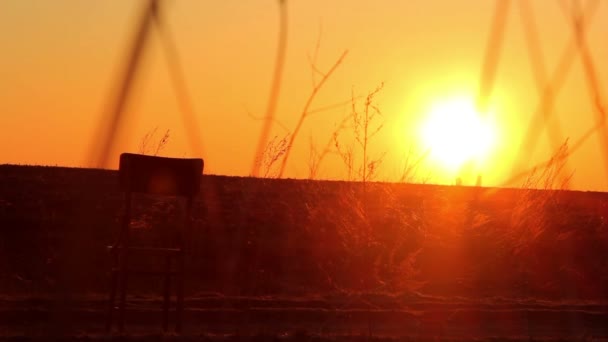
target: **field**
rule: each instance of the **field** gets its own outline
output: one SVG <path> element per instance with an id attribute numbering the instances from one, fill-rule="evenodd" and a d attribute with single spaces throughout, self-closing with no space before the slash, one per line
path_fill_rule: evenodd
<path id="1" fill-rule="evenodd" d="M 608 193 L 376 183 L 241 178 L 206 175 L 195 208 L 195 226 L 188 266 L 185 333 L 182 337 L 160 334 L 160 281 L 135 280 L 129 284 L 132 293 L 127 320 L 127 336 L 132 339 L 163 338 L 219 341 L 266 340 L 304 341 L 397 340 L 469 340 L 473 339 L 538 340 L 608 340 Z M 0 170 L 0 338 L 24 338 L 108 339 L 104 332 L 104 301 L 108 283 L 109 258 L 106 249 L 117 233 L 122 206 L 116 171 L 51 167 L 1 165 Z M 141 236 L 163 229 L 176 203 L 147 198 L 134 225 Z"/>

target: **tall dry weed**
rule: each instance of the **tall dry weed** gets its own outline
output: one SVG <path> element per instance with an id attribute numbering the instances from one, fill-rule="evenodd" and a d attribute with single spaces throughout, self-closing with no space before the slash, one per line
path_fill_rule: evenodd
<path id="1" fill-rule="evenodd" d="M 365 186 L 361 182 L 351 183 L 339 183 L 330 193 L 320 189 L 311 200 L 308 206 L 310 221 L 315 222 L 324 222 L 323 227 L 313 227 L 310 232 L 321 240 L 320 245 L 325 246 L 316 250 L 316 259 L 320 270 L 334 290 L 350 294 L 371 292 L 398 293 L 415 291 L 425 284 L 420 278 L 418 259 L 422 252 L 421 243 L 424 239 L 425 230 L 420 206 L 412 206 L 401 201 L 387 185 L 379 183 L 370 183 Z M 369 195 L 364 199 L 364 192 Z"/>
<path id="2" fill-rule="evenodd" d="M 357 99 L 352 93 L 351 100 L 351 113 L 349 117 L 350 125 L 346 126 L 352 130 L 352 140 L 344 139 L 341 134 L 344 130 L 336 130 L 332 137 L 336 151 L 347 170 L 348 180 L 354 180 L 353 175 L 364 184 L 375 179 L 377 176 L 379 168 L 384 158 L 384 154 L 374 157 L 371 156 L 370 150 L 372 141 L 383 128 L 383 123 L 377 121 L 383 115 L 376 101 L 375 97 L 379 94 L 383 87 L 383 82 L 375 89 L 369 92 L 365 98 L 361 109 L 357 103 Z"/>

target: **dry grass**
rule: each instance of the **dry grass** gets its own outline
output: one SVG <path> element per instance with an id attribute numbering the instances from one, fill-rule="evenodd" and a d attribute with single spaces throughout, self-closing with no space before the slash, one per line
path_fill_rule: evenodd
<path id="1" fill-rule="evenodd" d="M 169 141 L 170 137 L 170 131 L 168 128 L 160 138 L 157 134 L 158 132 L 158 127 L 155 128 L 147 132 L 144 136 L 141 141 L 138 149 L 138 153 L 146 155 L 151 155 L 156 156 L 165 149 Z"/>
<path id="2" fill-rule="evenodd" d="M 566 140 L 543 167 L 534 169 L 523 183 L 519 199 L 513 209 L 512 216 L 512 229 L 506 237 L 516 246 L 514 251 L 516 255 L 533 246 L 535 240 L 552 227 L 553 222 L 559 221 L 561 213 L 557 210 L 560 191 L 567 189 L 572 175 L 564 175 L 568 154 L 568 143 Z"/>
<path id="3" fill-rule="evenodd" d="M 225 329 L 236 329 L 246 316 L 249 329 L 279 327 L 289 330 L 297 322 L 324 335 L 347 325 L 371 338 L 388 328 L 418 334 L 436 334 L 439 328 L 450 337 L 464 330 L 477 334 L 478 314 L 489 318 L 481 322 L 488 331 L 506 334 L 507 328 L 527 337 L 526 322 L 565 334 L 582 331 L 582 324 L 604 335 L 604 306 L 608 285 L 608 266 L 604 257 L 608 244 L 608 228 L 603 217 L 608 200 L 605 195 L 563 191 L 546 209 L 563 214 L 547 216 L 543 232 L 521 248 L 512 212 L 526 190 L 518 190 L 375 183 L 361 183 L 204 176 L 202 198 L 196 205 L 196 226 L 189 266 L 188 291 L 192 294 L 207 294 L 189 301 L 198 323 L 211 330 L 220 321 Z M 116 186 L 116 174 L 111 171 L 0 166 L 0 221 L 3 227 L 21 227 L 0 232 L 0 287 L 4 294 L 51 297 L 25 304 L 43 312 L 52 312 L 57 298 L 64 296 L 79 305 L 94 305 L 76 300 L 76 296 L 105 292 L 106 276 L 103 271 L 91 272 L 91 265 L 105 270 L 105 246 L 116 229 L 122 200 Z M 171 207 L 152 205 L 144 214 L 146 228 L 161 228 Z M 130 285 L 137 303 L 145 302 L 143 295 L 155 293 L 157 282 L 134 280 Z M 154 322 L 158 302 L 155 296 L 143 313 L 146 322 Z M 103 304 L 97 312 L 86 309 L 82 319 L 101 316 Z M 521 229 L 531 222 L 520 222 Z"/>
<path id="4" fill-rule="evenodd" d="M 278 164 L 285 154 L 288 147 L 289 133 L 280 138 L 279 136 L 275 136 L 269 141 L 264 150 L 261 157 L 262 159 L 255 162 L 260 164 L 257 168 L 260 176 L 264 178 L 276 178 L 279 174 Z"/>

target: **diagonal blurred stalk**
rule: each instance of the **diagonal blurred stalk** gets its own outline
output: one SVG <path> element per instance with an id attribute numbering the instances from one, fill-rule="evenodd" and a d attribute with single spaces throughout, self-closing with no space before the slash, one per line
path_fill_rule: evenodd
<path id="1" fill-rule="evenodd" d="M 124 69 L 118 85 L 118 91 L 114 100 L 110 105 L 110 117 L 107 126 L 104 122 L 100 123 L 102 128 L 97 140 L 93 143 L 92 149 L 95 151 L 90 156 L 97 156 L 96 161 L 94 163 L 96 167 L 101 168 L 107 166 L 108 160 L 116 141 L 123 118 L 125 108 L 131 94 L 133 83 L 137 75 L 146 44 L 149 40 L 153 14 L 158 10 L 158 4 L 157 0 L 148 0 L 143 7 L 135 35 L 133 39 Z"/>
<path id="2" fill-rule="evenodd" d="M 251 174 L 255 177 L 259 176 L 260 166 L 260 162 L 269 138 L 271 127 L 274 121 L 276 109 L 279 97 L 287 47 L 287 31 L 288 27 L 287 6 L 287 0 L 278 0 L 279 6 L 280 22 L 277 51 L 274 73 L 262 129 L 258 142 L 253 162 Z"/>
<path id="3" fill-rule="evenodd" d="M 535 16 L 530 4 L 527 0 L 519 0 L 520 15 L 525 35 L 530 64 L 532 71 L 539 98 L 542 98 L 545 92 L 552 93 L 551 84 L 548 83 L 547 69 L 544 56 L 542 52 L 541 45 L 537 29 Z M 552 114 L 552 106 L 548 106 L 542 113 L 544 120 L 544 127 L 548 133 L 550 142 L 554 151 L 558 150 L 565 140 L 562 128 L 559 120 L 550 120 Z M 564 172 L 559 176 L 563 178 L 570 174 L 570 170 L 567 155 L 562 169 Z"/>
<path id="4" fill-rule="evenodd" d="M 571 13 L 572 27 L 576 40 L 586 78 L 589 93 L 594 108 L 595 122 L 598 129 L 600 144 L 604 161 L 605 174 L 608 176 L 608 131 L 606 125 L 606 118 L 607 114 L 595 63 L 591 52 L 586 40 L 584 27 L 586 22 L 584 14 L 579 1 L 575 1 Z"/>
<path id="5" fill-rule="evenodd" d="M 496 0 L 491 29 L 486 46 L 486 50 L 484 56 L 477 102 L 477 106 L 480 113 L 485 113 L 487 110 L 488 102 L 494 87 L 496 74 L 504 40 L 504 34 L 511 2 L 511 0 Z"/>
<path id="6" fill-rule="evenodd" d="M 524 139 L 521 143 L 520 150 L 526 150 L 527 154 L 521 154 L 518 162 L 514 164 L 513 174 L 518 174 L 517 171 L 523 169 L 529 160 L 524 158 L 533 154 L 537 146 L 537 143 L 540 136 L 539 132 L 543 127 L 543 123 L 550 119 L 557 96 L 572 68 L 577 53 L 576 36 L 574 35 L 568 42 L 561 55 L 556 66 L 544 87 L 544 90 L 533 116 L 524 135 Z M 584 10 L 584 16 L 586 20 L 583 21 L 580 28 L 580 35 L 584 33 L 597 9 L 598 1 L 590 1 Z M 553 134 L 552 140 L 554 141 L 559 138 L 559 133 L 554 131 L 549 131 L 549 134 Z"/>
<path id="7" fill-rule="evenodd" d="M 583 66 L 595 109 L 596 115 L 596 123 L 569 147 L 567 157 L 573 154 L 578 150 L 593 136 L 600 132 L 604 158 L 608 158 L 607 147 L 606 128 L 605 124 L 606 118 L 606 110 L 601 95 L 601 89 L 594 63 L 585 41 L 585 29 L 590 23 L 591 18 L 599 3 L 597 0 L 593 0 L 588 2 L 586 7 L 582 10 L 579 6 L 574 13 L 565 6 L 562 8 L 570 21 L 571 20 L 574 33 L 574 39 L 564 52 L 560 63 L 564 68 L 556 70 L 561 72 L 559 79 L 554 76 L 554 80 L 559 80 L 559 85 L 561 86 L 569 69 L 565 68 L 571 66 L 578 46 L 583 62 Z M 527 176 L 536 169 L 545 167 L 549 164 L 550 160 L 537 164 L 513 175 L 510 179 L 503 183 L 503 186 L 511 186 Z M 537 116 L 536 124 L 540 126 L 538 115 Z M 552 84 L 547 84 L 548 89 Z M 529 130 L 530 134 L 535 131 Z M 604 160 L 607 166 L 608 161 Z M 545 92 L 544 96 L 548 96 Z"/>
<path id="8" fill-rule="evenodd" d="M 201 130 L 192 99 L 188 90 L 187 84 L 184 71 L 175 41 L 167 21 L 162 19 L 160 10 L 154 13 L 154 18 L 158 28 L 164 48 L 165 55 L 170 77 L 174 88 L 177 102 L 182 118 L 182 123 L 187 134 L 189 142 L 196 156 L 204 156 L 204 148 L 203 139 L 201 135 Z"/>
<path id="9" fill-rule="evenodd" d="M 476 103 L 477 111 L 483 115 L 487 114 L 489 100 L 493 91 L 500 57 L 504 41 L 504 34 L 509 12 L 511 5 L 511 0 L 496 0 L 491 25 L 490 32 L 487 38 L 486 47 L 483 60 Z M 459 169 L 457 178 L 461 178 L 467 167 L 472 167 L 472 163 Z M 477 179 L 481 179 L 481 175 L 477 175 Z"/>
<path id="10" fill-rule="evenodd" d="M 524 36 L 529 57 L 537 91 L 541 94 L 544 90 L 548 80 L 547 69 L 544 55 L 541 48 L 541 42 L 538 31 L 535 13 L 534 12 L 529 1 L 525 0 L 519 0 L 518 5 L 521 22 L 524 32 Z"/>

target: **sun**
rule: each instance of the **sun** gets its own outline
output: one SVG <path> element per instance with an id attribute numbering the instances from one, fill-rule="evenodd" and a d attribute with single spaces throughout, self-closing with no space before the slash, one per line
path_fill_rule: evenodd
<path id="1" fill-rule="evenodd" d="M 420 131 L 423 145 L 429 152 L 429 158 L 441 165 L 449 171 L 458 172 L 466 163 L 474 163 L 478 166 L 482 165 L 493 148 L 496 141 L 497 130 L 489 114 L 483 115 L 476 110 L 474 101 L 466 98 L 455 98 L 436 102 L 430 109 L 423 122 Z"/>

